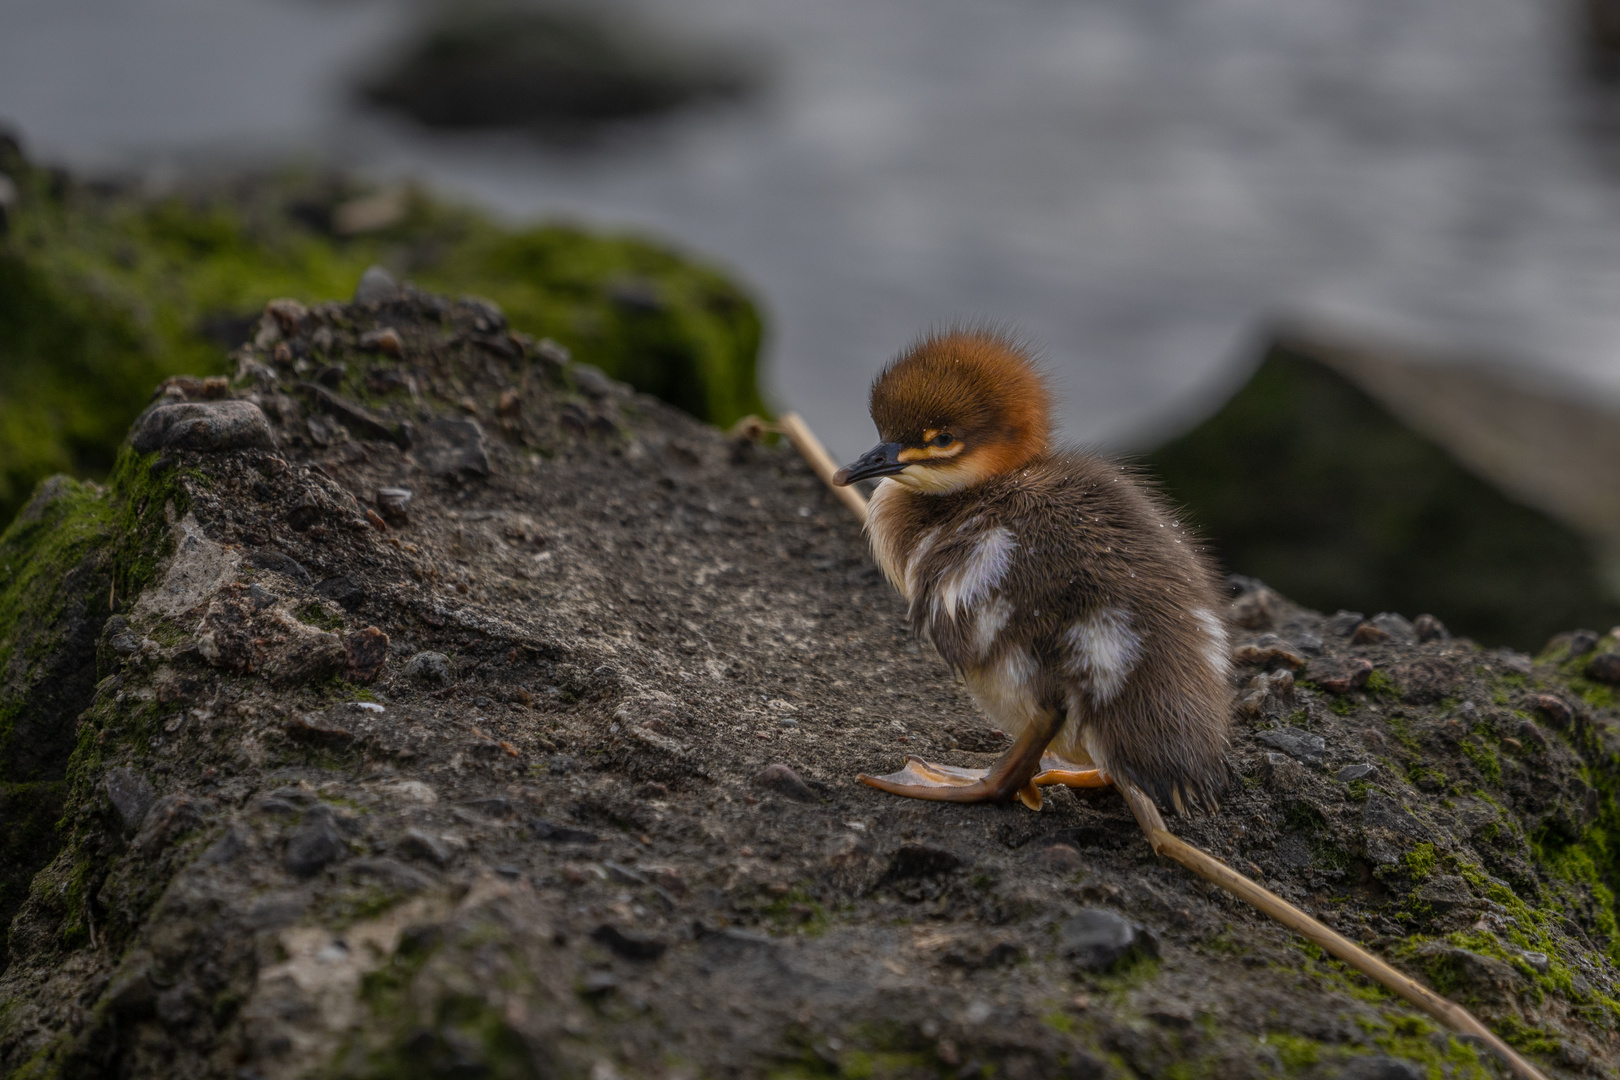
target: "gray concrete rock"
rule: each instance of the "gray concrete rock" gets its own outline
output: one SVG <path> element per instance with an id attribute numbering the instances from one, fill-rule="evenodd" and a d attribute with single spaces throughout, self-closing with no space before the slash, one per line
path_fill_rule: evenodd
<path id="1" fill-rule="evenodd" d="M 131 445 L 137 452 L 146 453 L 162 450 L 184 450 L 214 453 L 245 449 L 271 449 L 275 444 L 268 421 L 259 405 L 246 401 L 208 401 L 204 402 L 185 402 L 155 405 L 138 420 L 131 436 Z"/>

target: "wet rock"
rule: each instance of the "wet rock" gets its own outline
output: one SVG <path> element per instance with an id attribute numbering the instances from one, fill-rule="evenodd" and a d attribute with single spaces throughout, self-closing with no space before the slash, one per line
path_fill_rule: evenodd
<path id="1" fill-rule="evenodd" d="M 1306 671 L 1306 676 L 1318 686 L 1330 693 L 1341 695 L 1364 686 L 1374 669 L 1372 663 L 1364 659 L 1352 657 L 1325 657 L 1311 660 Z"/>
<path id="2" fill-rule="evenodd" d="M 343 856 L 347 850 L 339 829 L 335 812 L 323 804 L 319 804 L 306 811 L 301 822 L 289 835 L 284 863 L 289 872 L 301 877 L 312 876 Z"/>
<path id="3" fill-rule="evenodd" d="M 131 438 L 132 447 L 139 453 L 150 453 L 162 450 L 185 450 L 213 453 L 255 448 L 268 449 L 275 445 L 268 421 L 257 405 L 246 401 L 192 402 L 156 405 L 139 420 Z"/>
<path id="4" fill-rule="evenodd" d="M 374 305 L 399 299 L 401 294 L 398 284 L 391 274 L 381 266 L 372 265 L 364 271 L 358 282 L 352 298 L 354 303 L 360 305 Z"/>
<path id="5" fill-rule="evenodd" d="M 264 548 L 254 548 L 245 554 L 243 560 L 247 565 L 281 574 L 306 585 L 312 584 L 313 580 L 307 569 L 293 558 L 275 550 Z"/>
<path id="6" fill-rule="evenodd" d="M 1084 909 L 1062 924 L 1059 931 L 1059 946 L 1061 954 L 1080 968 L 1091 971 L 1108 971 L 1135 956 L 1158 956 L 1156 939 L 1140 925 L 1104 909 Z"/>
<path id="7" fill-rule="evenodd" d="M 627 959 L 642 961 L 650 961 L 658 959 L 667 949 L 667 944 L 655 939 L 632 936 L 624 933 L 610 924 L 601 924 L 591 934 L 592 939 L 607 947 L 616 954 Z"/>
<path id="8" fill-rule="evenodd" d="M 373 682 L 379 675 L 387 660 L 389 637 L 374 625 L 347 636 L 344 642 L 347 656 L 346 675 L 350 680 L 365 683 Z"/>
<path id="9" fill-rule="evenodd" d="M 1377 775 L 1377 766 L 1370 763 L 1359 763 L 1343 766 L 1336 774 L 1336 778 L 1339 782 L 1348 783 L 1360 780 L 1367 780 Z"/>
<path id="10" fill-rule="evenodd" d="M 1257 740 L 1276 749 L 1305 764 L 1314 766 L 1323 764 L 1326 759 L 1326 743 L 1322 737 L 1298 728 L 1282 727 L 1273 730 L 1260 732 L 1256 736 Z"/>
<path id="11" fill-rule="evenodd" d="M 104 785 L 126 833 L 134 833 L 143 823 L 155 800 L 155 795 L 151 786 L 145 778 L 126 767 L 121 766 L 109 770 L 104 780 Z"/>
<path id="12" fill-rule="evenodd" d="M 771 792 L 794 801 L 805 803 L 814 803 L 819 801 L 815 794 L 793 769 L 786 765 L 778 763 L 768 766 L 755 775 L 749 782 L 753 787 Z"/>
<path id="13" fill-rule="evenodd" d="M 453 478 L 489 477 L 491 468 L 482 430 L 476 421 L 463 418 L 439 417 L 426 426 L 424 436 L 425 445 L 417 455 L 419 462 L 432 474 Z"/>
<path id="14" fill-rule="evenodd" d="M 1445 625 L 1435 616 L 1425 613 L 1418 616 L 1411 624 L 1419 642 L 1447 641 L 1451 640 L 1451 634 Z"/>
<path id="15" fill-rule="evenodd" d="M 442 653 L 431 651 L 423 651 L 415 654 L 408 659 L 404 669 L 407 676 L 420 685 L 433 686 L 444 686 L 449 684 L 454 676 L 449 658 Z"/>
<path id="16" fill-rule="evenodd" d="M 1585 665 L 1583 672 L 1588 679 L 1612 685 L 1620 685 L 1620 653 L 1607 652 L 1596 655 Z"/>

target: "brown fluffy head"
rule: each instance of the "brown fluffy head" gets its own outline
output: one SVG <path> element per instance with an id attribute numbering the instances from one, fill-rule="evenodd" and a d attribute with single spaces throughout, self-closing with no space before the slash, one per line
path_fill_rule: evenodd
<path id="1" fill-rule="evenodd" d="M 894 456 L 907 467 L 893 475 L 899 482 L 926 492 L 957 490 L 1016 469 L 1047 451 L 1051 430 L 1051 398 L 1042 375 L 1024 349 L 1004 337 L 991 332 L 954 330 L 926 337 L 891 362 L 872 384 L 870 412 L 884 442 L 900 446 Z"/>

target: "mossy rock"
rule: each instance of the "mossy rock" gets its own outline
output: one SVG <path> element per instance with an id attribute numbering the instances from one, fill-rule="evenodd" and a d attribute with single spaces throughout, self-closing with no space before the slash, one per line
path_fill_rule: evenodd
<path id="1" fill-rule="evenodd" d="M 1436 614 L 1454 631 L 1491 643 L 1538 650 L 1554 632 L 1574 626 L 1608 627 L 1620 620 L 1620 605 L 1607 593 L 1591 548 L 1582 536 L 1540 511 L 1517 503 L 1463 467 L 1435 442 L 1405 425 L 1343 375 L 1297 347 L 1273 346 L 1251 378 L 1214 416 L 1146 456 L 1145 464 L 1211 543 L 1226 568 L 1264 581 L 1309 607 Z"/>
<path id="2" fill-rule="evenodd" d="M 87 185 L 28 163 L 10 142 L 0 140 L 0 171 L 14 178 L 21 193 L 0 240 L 0 525 L 10 520 L 39 480 L 57 471 L 88 479 L 105 476 L 128 426 L 159 382 L 167 375 L 227 373 L 227 355 L 268 300 L 285 295 L 308 303 L 348 297 L 365 268 L 377 262 L 440 292 L 481 295 L 503 307 L 514 329 L 558 341 L 578 358 L 712 423 L 724 425 L 763 409 L 755 374 L 763 327 L 753 300 L 721 273 L 638 236 L 601 235 L 568 224 L 506 229 L 478 213 L 446 205 L 413 190 L 382 193 L 396 205 L 364 235 L 338 236 L 344 208 L 377 193 L 341 178 L 288 173 L 216 185 L 154 199 L 114 185 Z"/>

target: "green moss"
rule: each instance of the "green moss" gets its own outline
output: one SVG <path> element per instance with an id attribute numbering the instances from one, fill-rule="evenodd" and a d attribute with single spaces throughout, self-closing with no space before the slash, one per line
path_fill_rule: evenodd
<path id="1" fill-rule="evenodd" d="M 1347 716 L 1353 714 L 1359 706 L 1354 697 L 1350 695 L 1328 697 L 1327 703 L 1330 711 L 1339 716 Z"/>
<path id="2" fill-rule="evenodd" d="M 1318 1063 L 1322 1055 L 1322 1047 L 1318 1042 L 1304 1037 L 1282 1032 L 1269 1033 L 1265 1041 L 1277 1050 L 1279 1061 L 1285 1070 L 1293 1072 L 1310 1068 Z"/>
<path id="3" fill-rule="evenodd" d="M 1369 674 L 1365 687 L 1367 694 L 1392 699 L 1400 699 L 1401 691 L 1395 682 L 1382 671 L 1374 670 Z"/>
<path id="4" fill-rule="evenodd" d="M 1481 1060 L 1478 1050 L 1448 1034 L 1440 1040 L 1438 1030 L 1426 1020 L 1407 1014 L 1386 1011 L 1378 1016 L 1358 1018 L 1358 1023 L 1375 1044 L 1389 1055 L 1400 1058 L 1421 1068 L 1428 1080 L 1494 1080 L 1496 1071 Z"/>
<path id="5" fill-rule="evenodd" d="M 311 601 L 303 604 L 295 610 L 296 617 L 306 624 L 331 632 L 339 631 L 344 628 L 344 620 L 330 611 L 322 603 Z"/>
<path id="6" fill-rule="evenodd" d="M 1459 742 L 1459 749 L 1475 766 L 1487 782 L 1499 787 L 1502 781 L 1502 774 L 1500 758 L 1494 746 L 1487 744 L 1484 736 L 1476 734 Z"/>
<path id="7" fill-rule="evenodd" d="M 1350 800 L 1356 802 L 1364 802 L 1368 797 L 1371 786 L 1366 780 L 1353 780 L 1346 785 L 1346 797 Z"/>
<path id="8" fill-rule="evenodd" d="M 1432 873 L 1436 862 L 1436 850 L 1432 843 L 1425 842 L 1418 844 L 1403 856 L 1402 861 L 1409 875 L 1415 880 L 1420 880 Z"/>
<path id="9" fill-rule="evenodd" d="M 377 235 L 340 240 L 310 227 L 311 212 L 362 192 L 287 173 L 228 191 L 153 199 L 56 183 L 43 171 L 11 157 L 0 168 L 17 180 L 22 195 L 0 244 L 0 465 L 0 524 L 10 519 L 36 481 L 54 472 L 97 478 L 112 469 L 118 446 L 155 385 L 167 375 L 228 373 L 225 341 L 236 339 L 268 300 L 282 295 L 312 302 L 348 297 L 366 266 L 383 262 L 427 287 L 453 295 L 475 292 L 502 305 L 515 329 L 556 339 L 583 361 L 722 426 L 762 407 L 755 370 L 763 326 L 752 300 L 722 274 L 638 236 L 600 236 L 569 226 L 504 229 L 486 217 L 412 194 L 404 220 Z"/>

